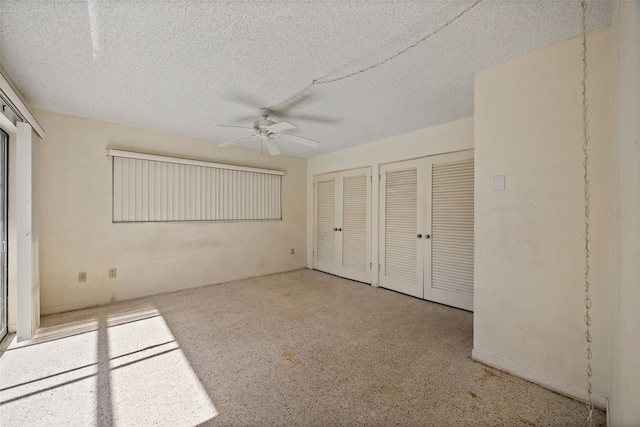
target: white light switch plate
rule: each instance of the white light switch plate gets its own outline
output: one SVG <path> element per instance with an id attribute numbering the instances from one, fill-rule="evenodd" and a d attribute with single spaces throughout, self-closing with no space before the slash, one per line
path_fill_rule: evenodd
<path id="1" fill-rule="evenodd" d="M 494 191 L 498 191 L 505 190 L 505 175 L 496 175 L 498 176 L 494 176 Z"/>

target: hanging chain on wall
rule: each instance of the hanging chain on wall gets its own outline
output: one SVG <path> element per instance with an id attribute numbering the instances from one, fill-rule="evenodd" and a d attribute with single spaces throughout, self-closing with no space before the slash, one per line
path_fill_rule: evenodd
<path id="1" fill-rule="evenodd" d="M 325 75 L 313 80 L 306 86 L 290 97 L 283 101 L 267 108 L 273 111 L 277 111 L 283 109 L 299 100 L 302 96 L 314 86 L 337 82 L 356 76 L 381 66 L 393 60 L 417 46 L 441 31 L 460 18 L 480 3 L 483 0 L 475 0 L 474 2 L 434 30 L 422 37 L 421 39 L 384 59 L 356 71 L 334 78 L 327 78 L 331 73 Z"/>
<path id="2" fill-rule="evenodd" d="M 592 336 L 590 331 L 591 323 L 590 308 L 591 310 L 590 287 L 590 192 L 589 155 L 588 151 L 589 143 L 589 124 L 588 115 L 587 82 L 588 71 L 587 58 L 587 45 L 586 36 L 587 28 L 586 23 L 587 7 L 586 0 L 581 0 L 582 18 L 582 36 L 581 40 L 582 50 L 582 81 L 581 85 L 582 101 L 583 133 L 583 152 L 584 158 L 583 162 L 584 176 L 583 180 L 584 184 L 584 258 L 585 262 L 584 283 L 585 329 L 586 351 L 586 383 L 587 399 L 586 404 L 588 411 L 586 422 L 588 427 L 593 425 L 593 415 L 594 407 L 592 397 L 592 353 L 591 348 Z"/>

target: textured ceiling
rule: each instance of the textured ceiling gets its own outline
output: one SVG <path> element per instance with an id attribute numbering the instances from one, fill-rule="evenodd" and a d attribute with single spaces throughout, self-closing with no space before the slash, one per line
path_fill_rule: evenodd
<path id="1" fill-rule="evenodd" d="M 474 1 L 223 1 L 126 1 L 104 0 L 72 1 L 0 0 L 0 63 L 33 107 L 195 137 L 218 142 L 243 134 L 231 129 L 217 128 L 216 124 L 250 125 L 259 108 L 281 103 L 319 77 L 334 77 L 363 68 L 409 46 L 471 5 Z M 285 119 L 299 127 L 293 133 L 321 141 L 321 147 L 316 149 L 279 141 L 283 153 L 303 157 L 310 157 L 473 115 L 473 77 L 475 72 L 580 34 L 580 3 L 575 1 L 505 1 L 485 0 L 433 37 L 383 66 L 340 82 L 313 87 L 302 100 L 289 108 Z M 610 23 L 611 8 L 610 1 L 589 1 L 588 28 L 596 28 Z"/>

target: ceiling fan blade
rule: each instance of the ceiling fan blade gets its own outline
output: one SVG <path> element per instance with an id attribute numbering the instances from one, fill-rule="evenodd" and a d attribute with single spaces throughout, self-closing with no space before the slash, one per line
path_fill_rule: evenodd
<path id="1" fill-rule="evenodd" d="M 281 119 L 285 118 L 290 119 L 295 122 L 296 121 L 301 121 L 314 122 L 324 124 L 337 124 L 343 121 L 334 117 L 311 114 L 302 114 L 290 113 L 287 111 L 273 110 L 270 117 L 273 119 Z"/>
<path id="2" fill-rule="evenodd" d="M 222 124 L 224 125 L 216 125 L 219 127 L 226 127 L 243 129 L 249 132 L 255 132 L 255 129 L 242 126 L 234 125 L 226 125 Z"/>
<path id="3" fill-rule="evenodd" d="M 258 135 L 255 135 L 251 136 L 244 136 L 232 139 L 222 143 L 217 146 L 219 147 L 226 147 L 234 143 L 244 139 L 251 139 L 256 137 Z"/>
<path id="4" fill-rule="evenodd" d="M 340 123 L 340 119 L 329 117 L 317 116 L 310 114 L 292 114 L 287 116 L 294 121 L 300 120 L 301 121 L 306 121 L 319 123 L 326 124 L 336 124 Z"/>
<path id="5" fill-rule="evenodd" d="M 287 122 L 280 122 L 272 125 L 268 127 L 269 132 L 273 133 L 277 133 L 281 132 L 285 130 L 294 129 L 297 127 Z"/>
<path id="6" fill-rule="evenodd" d="M 264 139 L 265 145 L 266 145 L 269 152 L 272 156 L 275 156 L 281 154 L 280 150 L 275 142 L 272 138 L 267 138 L 269 139 Z"/>
<path id="7" fill-rule="evenodd" d="M 245 122 L 249 122 L 250 123 L 259 118 L 257 114 L 253 113 L 255 114 L 249 114 L 241 116 L 235 116 L 233 120 L 233 121 L 245 123 Z"/>
<path id="8" fill-rule="evenodd" d="M 228 101 L 236 104 L 245 106 L 255 110 L 264 106 L 263 102 L 255 97 L 253 95 L 241 92 L 235 92 L 231 93 L 223 93 L 222 98 Z"/>
<path id="9" fill-rule="evenodd" d="M 276 112 L 276 111 L 282 114 L 286 114 L 287 111 L 293 107 L 303 102 L 303 101 L 307 101 L 312 99 L 315 97 L 309 93 L 303 93 L 302 95 L 296 94 L 288 98 L 273 106 L 272 111 Z"/>
<path id="10" fill-rule="evenodd" d="M 295 142 L 311 147 L 316 148 L 320 146 L 320 143 L 317 141 L 299 136 L 290 134 L 279 134 L 283 137 L 293 142 Z"/>

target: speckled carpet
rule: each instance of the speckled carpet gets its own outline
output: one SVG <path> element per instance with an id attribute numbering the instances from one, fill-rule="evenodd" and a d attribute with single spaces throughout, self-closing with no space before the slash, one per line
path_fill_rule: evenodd
<path id="1" fill-rule="evenodd" d="M 459 425 L 583 425 L 586 413 L 583 404 L 471 360 L 473 317 L 470 313 L 314 271 L 303 270 L 161 295 L 42 318 L 42 328 L 33 341 L 11 345 L 0 359 L 0 425 L 44 425 L 190 426 L 199 425 Z M 596 412 L 596 424 L 604 425 L 604 412 Z"/>

